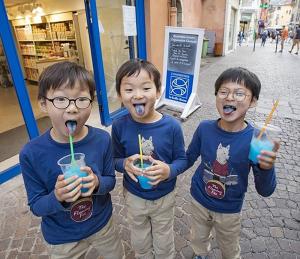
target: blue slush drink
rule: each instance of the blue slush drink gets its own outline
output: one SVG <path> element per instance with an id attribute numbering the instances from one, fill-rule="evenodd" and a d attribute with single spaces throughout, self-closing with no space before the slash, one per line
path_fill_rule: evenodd
<path id="1" fill-rule="evenodd" d="M 258 162 L 258 158 L 256 157 L 262 152 L 260 151 L 265 150 L 272 151 L 274 144 L 268 140 L 258 140 L 257 138 L 253 138 L 250 144 L 250 148 L 249 159 L 255 164 L 259 163 Z"/>
<path id="2" fill-rule="evenodd" d="M 277 139 L 281 131 L 279 127 L 269 124 L 266 127 L 263 133 L 258 140 L 258 137 L 263 127 L 265 127 L 264 123 L 258 123 L 260 122 L 254 124 L 256 125 L 254 126 L 252 139 L 250 145 L 250 150 L 248 158 L 255 164 L 258 164 L 258 160 L 257 156 L 261 153 L 262 150 L 271 151 L 273 150 L 274 144 L 274 140 Z"/>
<path id="3" fill-rule="evenodd" d="M 75 166 L 77 165 L 71 167 L 64 173 L 65 179 L 67 179 L 73 176 L 84 177 L 88 176 L 88 175 L 85 171 L 81 171 L 79 166 Z M 88 191 L 88 188 L 81 188 L 81 192 L 83 192 L 83 193 Z"/>
<path id="4" fill-rule="evenodd" d="M 141 175 L 142 176 L 137 176 L 140 186 L 144 189 L 148 190 L 153 188 L 153 186 L 149 183 L 147 182 L 151 181 L 150 179 L 145 176 Z M 147 161 L 143 161 L 143 168 L 141 168 L 141 165 L 140 160 L 136 160 L 138 161 L 134 163 L 135 166 L 142 169 L 145 169 L 151 166 L 151 163 Z"/>
<path id="5" fill-rule="evenodd" d="M 75 161 L 72 162 L 71 154 L 63 157 L 64 158 L 59 159 L 57 163 L 60 166 L 63 173 L 65 177 L 65 179 L 67 179 L 73 176 L 84 177 L 88 176 L 88 175 L 85 171 L 81 171 L 80 168 L 80 167 L 85 166 L 85 155 L 82 153 L 75 153 L 74 156 Z M 87 192 L 88 190 L 88 188 L 81 188 L 81 192 Z"/>

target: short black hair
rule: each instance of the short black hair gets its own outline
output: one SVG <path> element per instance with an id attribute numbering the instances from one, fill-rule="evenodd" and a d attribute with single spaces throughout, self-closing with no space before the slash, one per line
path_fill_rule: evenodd
<path id="1" fill-rule="evenodd" d="M 158 92 L 160 92 L 161 86 L 161 78 L 160 73 L 156 67 L 151 63 L 148 61 L 136 58 L 137 59 L 132 59 L 124 63 L 119 69 L 116 75 L 116 90 L 119 96 L 120 94 L 120 88 L 121 82 L 124 77 L 129 77 L 133 75 L 139 75 L 139 74 L 142 68 L 144 70 L 149 73 L 149 77 L 153 80 L 155 85 Z"/>
<path id="2" fill-rule="evenodd" d="M 239 67 L 233 67 L 235 68 L 230 68 L 224 71 L 218 78 L 215 83 L 215 95 L 217 95 L 217 93 L 221 86 L 226 83 L 233 82 L 244 85 L 246 88 L 250 90 L 252 94 L 252 99 L 254 96 L 258 100 L 261 88 L 261 83 L 257 75 L 250 71 L 245 68 Z"/>
<path id="3" fill-rule="evenodd" d="M 71 88 L 73 88 L 77 81 L 82 87 L 84 86 L 89 88 L 90 95 L 92 100 L 94 100 L 95 94 L 95 82 L 93 76 L 83 67 L 73 62 L 63 61 L 64 62 L 59 62 L 52 65 L 46 68 L 41 74 L 39 78 L 39 85 L 38 98 L 39 100 L 46 96 L 47 92 L 51 89 L 57 89 L 64 85 L 66 85 Z"/>

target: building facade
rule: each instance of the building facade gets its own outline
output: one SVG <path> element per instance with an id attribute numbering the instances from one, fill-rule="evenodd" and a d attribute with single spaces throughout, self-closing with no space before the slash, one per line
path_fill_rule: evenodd
<path id="1" fill-rule="evenodd" d="M 204 28 L 212 46 L 214 54 L 219 55 L 226 55 L 235 49 L 237 36 L 239 29 L 240 7 L 240 0 L 209 0 L 211 1 L 200 0 L 145 0 L 146 25 L 147 39 L 147 51 L 148 59 L 151 60 L 162 72 L 163 62 L 163 56 L 164 36 L 165 26 L 172 26 L 195 27 Z"/>

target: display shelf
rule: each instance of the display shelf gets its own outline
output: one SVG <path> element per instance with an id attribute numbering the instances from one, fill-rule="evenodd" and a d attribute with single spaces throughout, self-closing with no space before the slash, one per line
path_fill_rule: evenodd
<path id="1" fill-rule="evenodd" d="M 57 56 L 57 60 L 62 57 L 78 60 L 78 51 L 75 28 L 73 19 L 74 17 L 72 13 L 61 13 L 63 14 L 48 15 L 44 16 L 37 22 L 33 19 L 29 22 L 24 19 L 14 20 L 12 22 L 14 28 L 20 51 L 20 54 L 23 60 L 23 65 L 26 76 L 28 80 L 36 81 L 41 71 L 36 68 L 36 63 L 41 59 L 50 58 L 52 61 Z M 37 70 L 39 74 L 35 74 Z"/>

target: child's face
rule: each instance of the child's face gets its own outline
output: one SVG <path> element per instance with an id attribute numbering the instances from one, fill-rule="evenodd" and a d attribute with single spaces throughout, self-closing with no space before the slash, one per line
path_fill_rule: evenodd
<path id="1" fill-rule="evenodd" d="M 221 85 L 216 97 L 216 106 L 219 113 L 223 121 L 231 124 L 238 123 L 236 124 L 243 123 L 246 113 L 250 107 L 254 107 L 256 104 L 256 97 L 252 98 L 252 94 L 250 90 L 245 87 L 244 85 L 233 82 L 229 82 Z"/>
<path id="2" fill-rule="evenodd" d="M 52 102 L 45 99 L 41 99 L 40 102 L 41 109 L 48 114 L 52 123 L 53 128 L 51 131 L 51 135 L 56 141 L 61 142 L 68 142 L 68 131 L 65 123 L 70 120 L 77 122 L 77 126 L 75 131 L 73 135 L 75 140 L 81 139 L 87 134 L 87 130 L 84 126 L 91 112 L 91 104 L 86 108 L 77 108 L 74 101 L 70 102 L 68 107 L 63 109 L 56 108 Z M 84 100 L 88 102 L 87 98 L 91 99 L 88 86 L 82 87 L 77 81 L 72 89 L 66 85 L 54 90 L 52 88 L 48 91 L 46 96 L 49 100 L 58 97 L 64 97 L 71 99 L 75 99 L 81 97 L 85 97 L 79 100 Z M 64 100 L 61 98 L 57 99 L 60 100 Z"/>
<path id="3" fill-rule="evenodd" d="M 157 113 L 154 108 L 155 103 L 160 94 L 157 90 L 154 82 L 149 76 L 148 72 L 142 69 L 138 75 L 133 75 L 129 77 L 124 77 L 121 82 L 120 89 L 120 94 L 119 96 L 120 100 L 123 104 L 128 110 L 135 121 L 142 122 L 151 122 L 155 120 Z"/>

